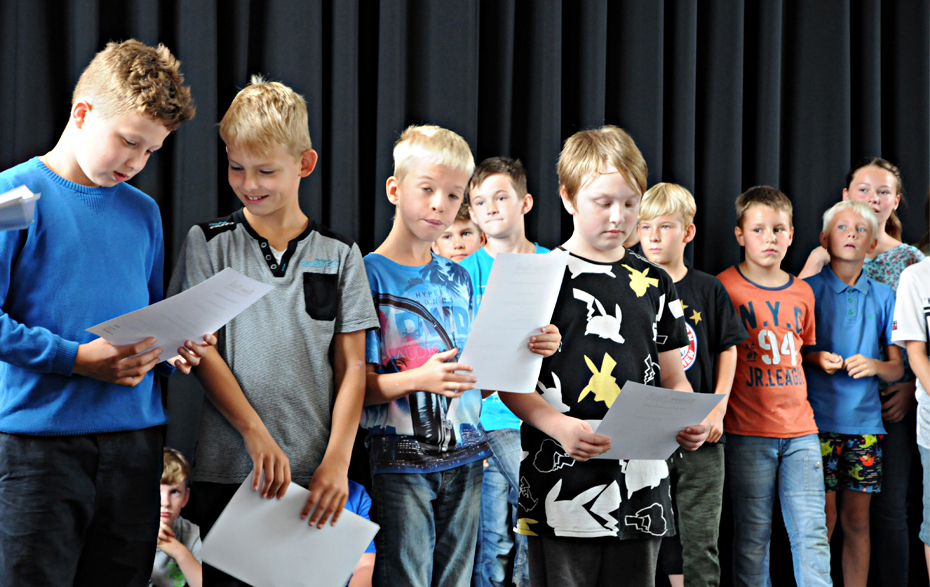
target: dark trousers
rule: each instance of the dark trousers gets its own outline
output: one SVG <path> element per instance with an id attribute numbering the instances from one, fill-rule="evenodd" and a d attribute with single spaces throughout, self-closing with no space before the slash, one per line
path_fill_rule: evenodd
<path id="1" fill-rule="evenodd" d="M 872 567 L 882 587 L 900 587 L 908 585 L 909 557 L 910 552 L 907 510 L 907 494 L 916 445 L 916 406 L 914 406 L 899 423 L 884 423 L 887 432 L 882 441 L 882 491 L 873 495 L 870 506 L 872 557 Z"/>
<path id="2" fill-rule="evenodd" d="M 652 538 L 621 540 L 612 537 L 600 538 L 581 538 L 538 536 L 528 536 L 528 561 L 530 582 L 533 587 L 615 587 L 619 585 L 626 587 L 654 587 L 656 564 L 661 541 L 658 537 Z"/>
<path id="3" fill-rule="evenodd" d="M 221 513 L 239 488 L 241 484 L 225 484 L 205 482 L 200 481 L 193 484 L 188 505 L 184 508 L 184 518 L 200 526 L 201 537 L 205 538 L 209 533 Z M 214 587 L 235 587 L 248 586 L 248 584 L 238 580 L 208 564 L 203 562 L 203 585 Z"/>
<path id="4" fill-rule="evenodd" d="M 68 436 L 33 436 L 0 434 L 0 587 L 61 587 L 98 585 L 135 587 L 147 585 L 153 566 L 159 522 L 159 485 L 163 463 L 164 427 L 136 431 Z"/>
<path id="5" fill-rule="evenodd" d="M 724 445 L 717 443 L 706 443 L 695 451 L 677 450 L 669 460 L 669 471 L 674 499 L 678 534 L 663 539 L 659 557 L 659 567 L 664 575 L 683 574 L 686 587 L 718 587 L 720 583 L 720 570 L 718 545 L 725 472 Z"/>

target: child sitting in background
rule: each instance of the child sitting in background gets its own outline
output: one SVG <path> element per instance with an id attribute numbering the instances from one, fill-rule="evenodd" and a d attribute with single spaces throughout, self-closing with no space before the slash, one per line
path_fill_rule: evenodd
<path id="1" fill-rule="evenodd" d="M 459 263 L 484 245 L 486 237 L 470 217 L 468 203 L 463 202 L 452 225 L 444 231 L 431 247 L 434 253 Z"/>
<path id="2" fill-rule="evenodd" d="M 202 570 L 200 554 L 201 542 L 199 527 L 180 516 L 180 512 L 186 505 L 190 496 L 190 465 L 179 451 L 166 447 L 164 451 L 164 467 L 161 480 L 161 500 L 160 527 L 154 564 L 149 585 L 155 587 L 202 587 Z"/>
<path id="3" fill-rule="evenodd" d="M 828 540 L 832 538 L 837 519 L 838 506 L 844 534 L 842 555 L 844 584 L 850 587 L 864 587 L 868 580 L 870 556 L 869 514 L 871 495 L 881 490 L 882 466 L 881 440 L 885 430 L 882 423 L 878 379 L 888 382 L 897 381 L 903 374 L 902 352 L 891 342 L 895 292 L 891 287 L 872 280 L 862 272 L 865 257 L 877 244 L 878 221 L 871 209 L 860 201 L 842 201 L 824 213 L 820 242 L 830 255 L 830 261 L 818 274 L 805 279 L 814 292 L 817 341 L 805 353 L 808 395 L 818 427 L 824 468 Z M 880 357 L 884 348 L 886 360 Z"/>

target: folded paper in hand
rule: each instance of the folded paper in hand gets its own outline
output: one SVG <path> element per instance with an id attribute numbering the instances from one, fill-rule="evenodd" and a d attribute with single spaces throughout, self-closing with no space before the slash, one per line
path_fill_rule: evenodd
<path id="1" fill-rule="evenodd" d="M 26 186 L 22 185 L 0 195 L 0 231 L 28 229 L 29 224 L 33 222 L 36 203 L 41 194 L 33 194 Z"/>
<path id="2" fill-rule="evenodd" d="M 134 344 L 150 337 L 156 337 L 156 346 L 162 349 L 159 362 L 177 357 L 177 348 L 184 346 L 187 339 L 200 344 L 205 334 L 214 333 L 271 290 L 273 287 L 246 277 L 230 268 L 226 268 L 219 273 L 196 286 L 160 302 L 96 325 L 86 330 L 117 346 Z"/>

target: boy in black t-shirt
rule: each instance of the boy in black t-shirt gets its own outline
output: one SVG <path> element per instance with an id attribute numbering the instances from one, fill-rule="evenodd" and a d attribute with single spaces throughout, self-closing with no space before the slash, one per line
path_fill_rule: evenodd
<path id="1" fill-rule="evenodd" d="M 573 218 L 574 233 L 562 247 L 571 253 L 552 321 L 563 335 L 562 350 L 543 360 L 538 394 L 500 393 L 501 399 L 524 423 L 520 431 L 525 458 L 521 461 L 517 532 L 528 536 L 530 581 L 535 586 L 556 585 L 563 587 L 598 585 L 621 578 L 626 586 L 653 586 L 661 537 L 674 532 L 666 461 L 588 460 L 610 449 L 610 440 L 593 432 L 628 380 L 691 392 L 681 364 L 679 349 L 688 343 L 682 308 L 670 277 L 658 267 L 623 248 L 623 243 L 634 229 L 647 174 L 645 161 L 630 137 L 619 128 L 608 126 L 577 133 L 567 140 L 559 160 L 560 198 Z M 708 427 L 703 423 L 678 432 L 678 443 L 692 451 L 706 440 Z"/>
<path id="2" fill-rule="evenodd" d="M 684 262 L 684 247 L 694 238 L 696 229 L 692 221 L 696 211 L 695 199 L 685 188 L 676 184 L 660 183 L 647 190 L 640 205 L 638 231 L 643 252 L 649 260 L 663 268 L 673 280 L 684 310 L 685 325 L 688 331 L 688 345 L 681 348 L 681 363 L 695 393 L 729 394 L 732 385 L 737 358 L 736 345 L 745 340 L 748 336 L 724 287 L 716 277 L 687 267 Z M 706 444 L 691 453 L 677 452 L 668 460 L 677 513 L 679 536 L 664 538 L 659 560 L 661 570 L 668 575 L 673 587 L 683 586 L 685 576 L 689 587 L 720 584 L 720 571 L 717 546 L 724 480 L 724 446 L 721 442 L 727 402 L 724 398 L 709 418 L 710 429 Z"/>

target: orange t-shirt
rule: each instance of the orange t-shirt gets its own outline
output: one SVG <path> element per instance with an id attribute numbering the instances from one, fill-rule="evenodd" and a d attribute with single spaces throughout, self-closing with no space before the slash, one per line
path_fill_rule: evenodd
<path id="1" fill-rule="evenodd" d="M 734 265 L 717 276 L 731 297 L 741 321 L 749 332 L 749 339 L 736 346 L 738 353 L 736 372 L 725 418 L 725 431 L 736 434 L 780 438 L 792 438 L 818 432 L 813 411 L 807 397 L 807 385 L 802 363 L 802 346 L 815 344 L 814 294 L 807 283 L 792 276 L 787 285 L 777 288 L 767 288 L 748 281 Z"/>

